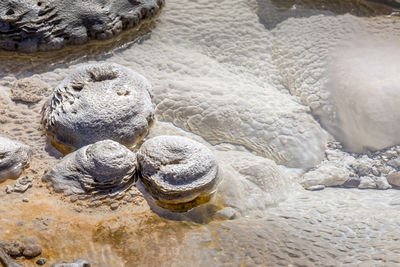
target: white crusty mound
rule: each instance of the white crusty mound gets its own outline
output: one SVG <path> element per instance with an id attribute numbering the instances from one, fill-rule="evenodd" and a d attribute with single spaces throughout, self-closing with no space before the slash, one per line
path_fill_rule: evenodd
<path id="1" fill-rule="evenodd" d="M 51 183 L 56 192 L 63 192 L 67 195 L 74 194 L 94 194 L 98 192 L 113 192 L 126 187 L 134 182 L 137 169 L 137 163 L 136 154 L 132 152 L 124 146 L 112 140 L 104 140 L 91 145 L 86 146 L 64 157 L 61 161 L 45 174 L 43 180 Z"/>
<path id="2" fill-rule="evenodd" d="M 42 122 L 53 144 L 61 150 L 68 151 L 102 140 L 109 139 L 116 141 L 128 146 L 132 145 L 147 133 L 149 125 L 153 118 L 153 105 L 151 99 L 151 85 L 145 78 L 129 69 L 114 63 L 103 63 L 86 65 L 77 69 L 61 82 L 43 108 L 42 115 Z"/>
<path id="3" fill-rule="evenodd" d="M 20 142 L 16 141 L 0 136 L 0 180 L 11 178 L 15 178 L 19 176 L 24 168 L 28 166 L 32 155 L 31 149 L 26 145 Z"/>
<path id="4" fill-rule="evenodd" d="M 204 145 L 185 137 L 179 136 L 170 136 L 162 135 L 147 140 L 141 147 L 138 153 L 138 161 L 140 166 L 141 176 L 141 180 L 152 196 L 157 200 L 163 203 L 172 204 L 187 203 L 199 197 L 212 194 L 216 189 L 219 182 L 218 165 L 213 153 Z"/>
<path id="5" fill-rule="evenodd" d="M 164 0 L 129 0 L 124 1 L 116 0 L 87 0 L 78 2 L 74 0 L 2 0 L 0 3 L 0 49 L 15 50 L 25 52 L 35 52 L 61 49 L 65 46 L 70 45 L 84 44 L 90 40 L 97 39 L 106 39 L 116 35 L 125 30 L 139 25 L 144 20 L 155 16 L 160 8 L 164 4 Z"/>
<path id="6" fill-rule="evenodd" d="M 259 216 L 264 213 L 267 208 L 280 202 L 286 199 L 292 189 L 292 182 L 288 174 L 285 174 L 284 167 L 278 165 L 273 161 L 269 159 L 257 156 L 247 152 L 235 151 L 219 151 L 215 153 L 223 171 L 222 175 L 223 179 L 218 189 L 218 197 L 222 202 L 224 206 L 232 208 L 239 214 L 243 216 L 248 215 L 254 215 Z"/>
<path id="7" fill-rule="evenodd" d="M 318 117 L 323 125 L 335 138 L 343 143 L 346 150 L 353 152 L 364 152 L 368 150 L 380 150 L 400 143 L 400 129 L 398 125 L 400 107 L 399 68 L 400 53 L 396 46 L 399 42 L 398 25 L 393 19 L 380 17 L 372 19 L 362 19 L 347 15 L 342 16 L 316 16 L 305 19 L 290 19 L 280 24 L 273 30 L 276 40 L 272 49 L 274 61 L 281 73 L 281 78 L 277 84 L 289 89 L 292 94 L 298 96 L 304 104 L 310 106 L 314 115 Z"/>

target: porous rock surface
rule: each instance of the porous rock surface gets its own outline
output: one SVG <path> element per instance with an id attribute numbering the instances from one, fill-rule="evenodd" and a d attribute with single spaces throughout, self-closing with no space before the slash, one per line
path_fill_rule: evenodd
<path id="1" fill-rule="evenodd" d="M 76 194 L 95 194 L 99 192 L 113 192 L 124 189 L 134 182 L 137 169 L 137 163 L 136 154 L 132 152 L 124 146 L 112 140 L 104 140 L 84 147 L 66 156 L 43 176 L 43 180 L 52 184 L 56 192 L 64 192 L 65 195 Z"/>
<path id="2" fill-rule="evenodd" d="M 204 145 L 188 138 L 179 136 L 164 136 L 166 135 L 152 138 L 143 143 L 138 153 L 138 160 L 141 172 L 141 180 L 153 197 L 162 203 L 175 204 L 190 202 L 198 197 L 210 195 L 215 191 L 219 181 L 218 164 L 212 152 Z"/>
<path id="3" fill-rule="evenodd" d="M 9 139 L 5 137 L 0 136 L 0 182 L 4 179 L 11 178 L 15 178 L 19 176 L 24 168 L 27 167 L 30 161 L 32 153 L 30 148 L 26 145 L 20 142 Z"/>
<path id="4" fill-rule="evenodd" d="M 148 128 L 153 118 L 153 105 L 151 99 L 151 86 L 145 78 L 129 69 L 117 64 L 101 63 L 82 66 L 74 71 L 58 85 L 48 102 L 44 105 L 42 113 L 42 122 L 50 139 L 61 150 L 72 150 L 101 140 L 110 139 L 131 147 L 142 136 L 147 134 Z"/>
<path id="5" fill-rule="evenodd" d="M 125 30 L 139 25 L 145 19 L 153 17 L 164 3 L 164 0 L 134 0 L 124 1 L 114 0 L 110 1 L 98 0 L 75 1 L 55 0 L 5 0 L 0 2 L 0 48 L 8 50 L 15 50 L 25 52 L 32 52 L 54 50 L 60 49 L 67 45 L 83 44 L 93 39 L 104 39 L 109 38 Z"/>

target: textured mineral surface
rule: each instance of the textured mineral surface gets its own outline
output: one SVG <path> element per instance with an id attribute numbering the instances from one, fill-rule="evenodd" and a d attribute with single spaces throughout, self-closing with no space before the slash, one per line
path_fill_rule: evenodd
<path id="1" fill-rule="evenodd" d="M 395 10 L 387 9 L 392 14 L 366 8 L 365 1 L 269 1 L 285 14 L 277 20 L 270 16 L 270 29 L 263 23 L 261 1 L 251 0 L 169 0 L 157 21 L 157 27 L 137 41 L 125 43 L 121 39 L 105 53 L 104 47 L 89 44 L 78 54 L 73 48 L 60 51 L 52 58 L 50 53 L 8 58 L 1 54 L 0 81 L 0 132 L 30 145 L 34 152 L 30 165 L 18 181 L 8 179 L 0 184 L 0 240 L 10 241 L 21 235 L 36 237 L 42 246 L 42 256 L 48 265 L 85 259 L 92 265 L 101 267 L 154 266 L 394 266 L 400 265 L 399 224 L 400 148 L 396 140 L 397 120 L 398 52 L 395 48 L 400 36 L 399 20 Z M 108 194 L 98 194 L 93 202 L 84 194 L 56 195 L 42 183 L 43 172 L 63 161 L 63 155 L 53 148 L 38 127 L 44 100 L 29 105 L 11 99 L 10 88 L 15 82 L 24 78 L 36 77 L 54 88 L 74 70 L 99 61 L 119 64 L 138 71 L 153 85 L 156 121 L 149 131 L 149 139 L 162 135 L 184 136 L 203 144 L 215 155 L 222 180 L 213 196 L 208 202 L 180 213 L 160 208 L 151 201 L 141 181 L 110 199 Z M 38 259 L 16 258 L 28 266 L 34 266 Z M 349 130 L 347 136 L 334 133 L 343 126 Z M 23 193 L 11 191 L 16 187 L 23 189 L 31 182 L 31 187 Z M 349 149 L 353 142 L 361 150 Z"/>
<path id="2" fill-rule="evenodd" d="M 136 154 L 127 149 L 126 147 L 116 142 L 109 140 L 104 140 L 91 145 L 86 146 L 66 156 L 59 163 L 46 173 L 43 180 L 52 184 L 56 192 L 63 192 L 67 195 L 74 194 L 94 194 L 103 191 L 110 192 L 119 190 L 131 185 L 134 180 L 137 169 L 137 165 Z"/>
<path id="3" fill-rule="evenodd" d="M 15 178 L 19 176 L 23 170 L 23 169 L 27 167 L 30 161 L 32 153 L 31 149 L 26 145 L 20 142 L 16 141 L 0 136 L 0 181 L 9 178 Z"/>
<path id="4" fill-rule="evenodd" d="M 188 138 L 180 136 L 167 136 L 165 135 L 152 138 L 144 142 L 138 153 L 138 161 L 140 166 L 141 176 L 141 180 L 147 189 L 153 197 L 162 203 L 171 204 L 177 204 L 190 202 L 201 197 L 206 197 L 214 192 L 219 182 L 218 165 L 213 153 L 204 145 Z"/>
<path id="5" fill-rule="evenodd" d="M 59 0 L 4 0 L 0 2 L 0 48 L 8 50 L 15 50 L 25 52 L 32 52 L 53 50 L 57 50 L 69 45 L 83 44 L 93 39 L 105 39 L 114 36 L 127 29 L 137 26 L 144 20 L 153 17 L 158 11 L 164 3 L 164 0 L 138 0 L 122 1 L 116 0 L 110 1 L 98 0 L 80 1 L 82 2 Z"/>
<path id="6" fill-rule="evenodd" d="M 48 101 L 43 108 L 42 123 L 53 144 L 61 151 L 67 152 L 101 140 L 110 139 L 131 146 L 147 133 L 149 125 L 153 118 L 153 105 L 151 99 L 151 87 L 149 82 L 142 76 L 129 69 L 117 64 L 102 63 L 100 64 L 93 64 L 81 67 L 72 72 L 66 79 L 59 84 Z"/>

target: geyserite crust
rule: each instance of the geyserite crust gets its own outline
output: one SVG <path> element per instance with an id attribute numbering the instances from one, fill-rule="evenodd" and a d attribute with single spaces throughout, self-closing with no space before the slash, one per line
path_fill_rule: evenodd
<path id="1" fill-rule="evenodd" d="M 67 195 L 74 194 L 92 194 L 103 191 L 115 191 L 126 187 L 134 181 L 137 168 L 136 154 L 132 152 L 124 146 L 110 140 L 104 140 L 91 145 L 86 146 L 66 156 L 56 165 L 50 170 L 46 174 L 43 178 L 44 181 L 51 182 L 56 192 L 63 192 Z"/>
<path id="2" fill-rule="evenodd" d="M 103 140 L 110 139 L 128 146 L 135 144 L 141 137 L 147 133 L 149 125 L 153 119 L 153 105 L 151 101 L 151 85 L 144 77 L 121 65 L 110 63 L 86 65 L 75 70 L 57 87 L 47 103 L 43 106 L 42 117 L 42 123 L 53 144 L 62 152 L 69 152 L 77 148 Z"/>
<path id="3" fill-rule="evenodd" d="M 198 197 L 210 195 L 215 191 L 219 181 L 218 176 L 218 167 L 216 159 L 210 150 L 205 146 L 188 138 L 179 136 L 164 136 L 155 137 L 148 140 L 143 144 L 138 153 L 138 160 L 141 172 L 141 180 L 154 198 L 164 203 L 173 204 L 185 203 L 192 201 Z"/>
<path id="4" fill-rule="evenodd" d="M 137 26 L 144 20 L 154 16 L 164 3 L 164 0 L 129 0 L 124 1 L 116 0 L 86 0 L 82 1 L 66 0 L 4 0 L 0 2 L 0 49 L 13 50 L 25 52 L 32 52 L 57 50 L 69 45 L 83 44 L 93 39 L 106 39 L 116 35 L 125 30 Z"/>

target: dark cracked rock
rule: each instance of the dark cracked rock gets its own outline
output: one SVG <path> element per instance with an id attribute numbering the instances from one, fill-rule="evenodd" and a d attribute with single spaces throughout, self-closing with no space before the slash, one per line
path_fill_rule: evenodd
<path id="1" fill-rule="evenodd" d="M 0 49 L 13 50 L 24 52 L 32 52 L 56 50 L 60 49 L 68 45 L 79 45 L 95 39 L 99 40 L 103 39 L 107 39 L 118 34 L 123 31 L 137 26 L 144 20 L 155 16 L 164 3 L 164 0 L 128 0 L 124 1 L 116 0 L 86 0 L 82 1 L 64 0 L 2 0 L 0 3 Z"/>

